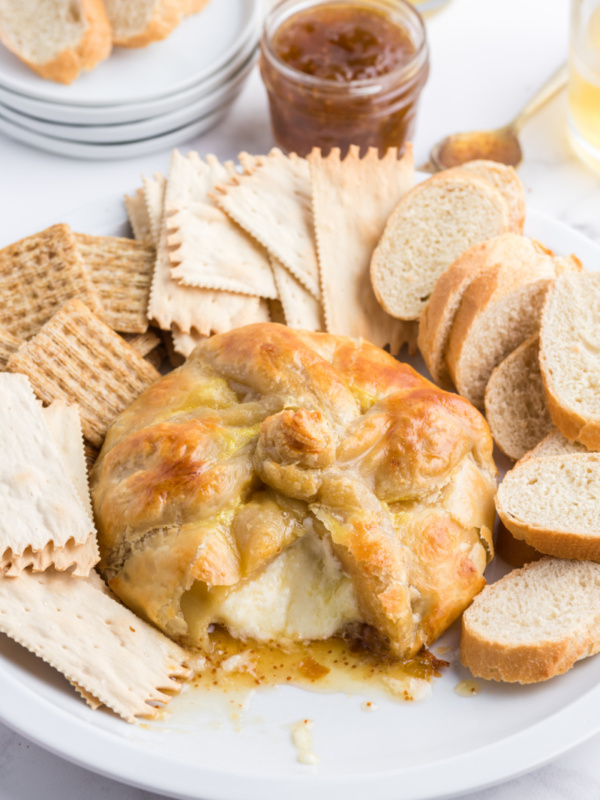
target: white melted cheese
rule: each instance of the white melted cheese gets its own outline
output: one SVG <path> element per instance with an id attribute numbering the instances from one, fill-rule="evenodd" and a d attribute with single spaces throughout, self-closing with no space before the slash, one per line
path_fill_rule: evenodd
<path id="1" fill-rule="evenodd" d="M 330 638 L 347 623 L 361 620 L 352 581 L 344 573 L 328 542 L 321 539 L 313 532 L 309 531 L 274 560 L 256 579 L 249 581 L 231 592 L 215 611 L 213 621 L 224 625 L 235 638 L 250 638 L 263 642 L 273 640 L 279 642 Z"/>

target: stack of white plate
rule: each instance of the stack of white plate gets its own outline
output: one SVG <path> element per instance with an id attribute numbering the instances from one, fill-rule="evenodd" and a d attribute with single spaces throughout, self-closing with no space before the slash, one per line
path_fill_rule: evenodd
<path id="1" fill-rule="evenodd" d="M 115 48 L 109 59 L 67 86 L 44 80 L 31 71 L 8 51 L 0 45 L 0 131 L 10 137 L 47 151 L 78 158 L 105 159 L 132 157 L 173 146 L 205 131 L 220 121 L 240 92 L 255 62 L 263 15 L 261 0 L 212 0 L 203 12 L 185 19 L 169 38 L 142 49 Z"/>

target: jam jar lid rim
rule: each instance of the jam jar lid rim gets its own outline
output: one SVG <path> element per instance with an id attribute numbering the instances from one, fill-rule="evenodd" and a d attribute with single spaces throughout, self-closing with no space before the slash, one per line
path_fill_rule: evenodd
<path id="1" fill-rule="evenodd" d="M 364 92 L 365 94 L 378 93 L 385 84 L 398 82 L 403 75 L 413 75 L 428 64 L 429 48 L 425 25 L 421 15 L 406 2 L 402 6 L 409 17 L 411 17 L 421 35 L 421 39 L 409 61 L 391 71 L 376 77 L 350 81 L 345 83 L 310 75 L 290 66 L 277 55 L 272 46 L 272 35 L 293 14 L 315 6 L 341 3 L 343 0 L 297 0 L 298 8 L 293 8 L 278 22 L 273 31 L 269 31 L 269 25 L 287 3 L 283 0 L 269 11 L 265 19 L 261 41 L 261 50 L 264 56 L 268 58 L 277 69 L 291 79 L 308 87 L 319 88 L 331 91 L 342 91 Z M 384 0 L 345 0 L 350 4 L 369 6 L 390 7 Z M 288 0 L 288 5 L 292 6 L 294 0 Z"/>

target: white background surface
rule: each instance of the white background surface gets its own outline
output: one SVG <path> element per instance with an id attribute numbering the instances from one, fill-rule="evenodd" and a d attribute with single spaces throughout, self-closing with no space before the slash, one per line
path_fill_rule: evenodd
<path id="1" fill-rule="evenodd" d="M 423 98 L 415 144 L 417 164 L 424 162 L 430 146 L 447 132 L 505 124 L 566 55 L 569 0 L 452 0 L 446 8 L 428 21 L 433 70 Z M 39 229 L 45 222 L 116 191 L 133 191 L 139 183 L 139 175 L 168 170 L 168 151 L 133 160 L 97 163 L 54 157 L 0 137 L 0 239 L 15 239 Z M 531 122 L 523 133 L 524 163 L 519 172 L 526 189 L 529 204 L 570 225 L 600 243 L 600 177 L 586 170 L 569 152 L 565 131 L 566 102 L 564 92 Z M 141 800 L 147 793 L 119 785 L 73 766 L 31 745 L 0 726 L 0 800 L 59 800 L 84 797 L 93 800 Z M 600 760 L 597 756 L 600 736 L 546 768 L 499 787 L 472 795 L 481 800 L 512 800 L 516 798 L 596 798 L 600 796 Z M 254 75 L 226 121 L 200 140 L 180 145 L 230 158 L 241 148 L 253 153 L 265 152 L 272 145 L 264 93 L 259 77 Z"/>

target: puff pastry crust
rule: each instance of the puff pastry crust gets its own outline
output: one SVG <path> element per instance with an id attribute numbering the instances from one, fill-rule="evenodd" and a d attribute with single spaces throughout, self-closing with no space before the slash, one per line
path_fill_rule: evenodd
<path id="1" fill-rule="evenodd" d="M 273 323 L 250 325 L 201 342 L 185 364 L 146 390 L 112 425 L 91 476 L 92 495 L 98 526 L 103 570 L 112 589 L 131 607 L 169 635 L 184 642 L 201 641 L 221 601 L 237 588 L 252 581 L 308 532 L 329 543 L 345 575 L 351 578 L 362 622 L 375 628 L 393 652 L 408 657 L 436 639 L 460 614 L 484 585 L 483 568 L 491 557 L 496 476 L 490 432 L 482 416 L 464 398 L 444 392 L 373 344 L 327 334 L 304 332 Z M 188 610 L 195 608 L 194 624 Z"/>

